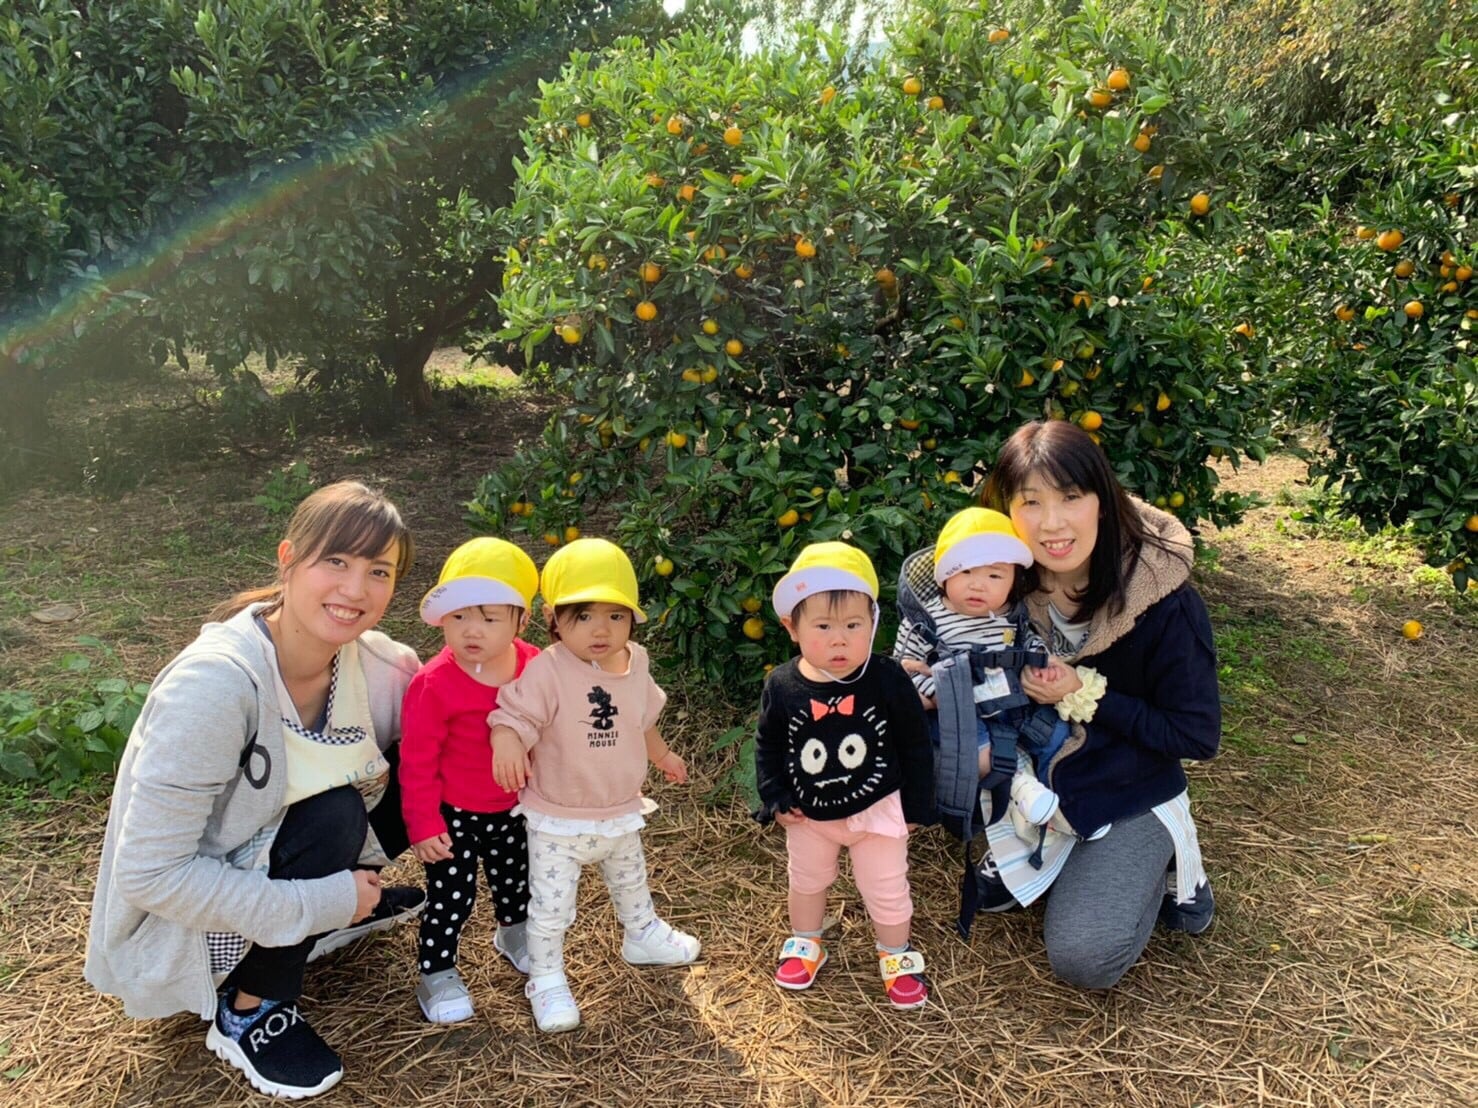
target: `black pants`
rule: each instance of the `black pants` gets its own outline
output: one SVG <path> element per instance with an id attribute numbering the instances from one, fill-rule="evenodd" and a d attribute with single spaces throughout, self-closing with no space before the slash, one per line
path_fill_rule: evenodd
<path id="1" fill-rule="evenodd" d="M 274 879 L 309 879 L 325 877 L 346 870 L 357 869 L 367 830 L 372 826 L 387 856 L 394 858 L 410 845 L 403 821 L 398 783 L 398 744 L 385 752 L 390 765 L 390 779 L 385 793 L 373 812 L 367 814 L 361 794 L 348 784 L 308 797 L 289 806 L 273 843 L 269 860 L 269 876 Z M 289 1002 L 301 995 L 308 954 L 319 936 L 315 935 L 288 947 L 269 947 L 253 944 L 223 984 L 263 998 Z"/>
<path id="2" fill-rule="evenodd" d="M 422 973 L 433 973 L 455 966 L 461 930 L 476 900 L 478 861 L 484 868 L 494 915 L 500 925 L 511 926 L 526 921 L 529 897 L 527 827 L 522 814 L 470 812 L 443 804 L 442 811 L 452 842 L 453 859 L 426 864 L 427 906 L 421 920 L 418 955 Z"/>

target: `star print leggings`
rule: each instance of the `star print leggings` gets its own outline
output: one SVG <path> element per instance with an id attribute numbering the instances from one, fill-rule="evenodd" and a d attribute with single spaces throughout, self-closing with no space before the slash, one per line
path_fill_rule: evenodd
<path id="1" fill-rule="evenodd" d="M 592 834 L 565 836 L 530 830 L 528 834 L 531 883 L 527 936 L 530 962 L 529 979 L 563 972 L 564 934 L 575 919 L 577 887 L 584 866 L 598 863 L 607 884 L 617 916 L 628 932 L 638 932 L 657 917 L 649 890 L 641 833 L 632 831 L 613 838 Z"/>
<path id="2" fill-rule="evenodd" d="M 496 919 L 501 926 L 522 923 L 528 916 L 528 840 L 524 817 L 507 812 L 481 813 L 467 811 L 443 804 L 442 812 L 452 843 L 453 858 L 426 865 L 427 903 L 421 920 L 418 953 L 421 973 L 433 973 L 455 966 L 461 929 L 471 912 L 476 897 L 478 864 L 484 869 Z"/>

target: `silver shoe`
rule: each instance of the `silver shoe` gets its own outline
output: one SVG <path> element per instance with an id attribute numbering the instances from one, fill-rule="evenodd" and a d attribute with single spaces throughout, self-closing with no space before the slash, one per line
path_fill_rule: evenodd
<path id="1" fill-rule="evenodd" d="M 457 969 L 453 968 L 422 975 L 416 987 L 416 997 L 427 1020 L 434 1023 L 445 1024 L 460 1022 L 472 1017 L 474 1009 L 469 992 Z"/>

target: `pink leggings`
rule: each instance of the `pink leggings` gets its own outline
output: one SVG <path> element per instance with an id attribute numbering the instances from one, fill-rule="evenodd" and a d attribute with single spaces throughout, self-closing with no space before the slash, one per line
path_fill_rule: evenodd
<path id="1" fill-rule="evenodd" d="M 838 857 L 842 846 L 847 847 L 852 861 L 854 879 L 873 923 L 883 925 L 902 924 L 911 921 L 913 910 L 907 874 L 907 839 L 849 830 L 844 819 L 823 821 L 809 820 L 786 827 L 790 889 L 803 895 L 828 891 L 838 874 Z"/>

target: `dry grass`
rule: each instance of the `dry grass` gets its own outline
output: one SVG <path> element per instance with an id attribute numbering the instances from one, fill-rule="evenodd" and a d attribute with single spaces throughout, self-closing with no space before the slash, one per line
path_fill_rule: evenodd
<path id="1" fill-rule="evenodd" d="M 782 838 L 755 826 L 737 804 L 700 804 L 728 764 L 704 751 L 735 716 L 701 687 L 675 689 L 668 729 L 696 771 L 688 788 L 658 784 L 647 844 L 659 907 L 705 941 L 704 963 L 686 970 L 639 971 L 625 966 L 605 891 L 589 877 L 569 943 L 571 981 L 586 1021 L 575 1034 L 542 1037 L 533 1029 L 517 976 L 491 949 L 484 907 L 465 934 L 463 965 L 480 1010 L 466 1026 L 429 1028 L 414 1003 L 411 928 L 349 948 L 310 971 L 306 1012 L 346 1057 L 347 1078 L 322 1104 L 478 1106 L 504 1098 L 531 1105 L 1382 1105 L 1478 1104 L 1478 955 L 1450 938 L 1478 935 L 1477 700 L 1469 666 L 1478 642 L 1478 619 L 1413 586 L 1388 556 L 1363 556 L 1348 542 L 1275 527 L 1287 510 L 1273 507 L 1210 539 L 1219 556 L 1199 578 L 1222 636 L 1229 726 L 1222 756 L 1192 772 L 1203 845 L 1218 897 L 1217 924 L 1202 938 L 1157 933 L 1143 960 L 1111 994 L 1082 994 L 1055 981 L 1044 963 L 1039 910 L 982 919 L 968 945 L 951 932 L 958 852 L 936 832 L 921 837 L 915 855 L 916 941 L 930 962 L 934 999 L 923 1012 L 894 1013 L 883 1003 L 867 923 L 845 879 L 832 897 L 839 920 L 831 962 L 810 994 L 783 994 L 768 981 L 785 917 Z M 248 1086 L 202 1050 L 203 1026 L 192 1018 L 133 1023 L 79 979 L 104 802 L 86 798 L 13 815 L 0 826 L 0 1071 L 0 1102 L 21 1105 L 197 1105 L 241 1103 Z M 242 520 L 261 474 L 237 474 L 237 486 L 184 473 L 114 503 L 38 494 L 2 513 L 25 555 L 9 553 L 0 631 L 7 671 L 32 678 L 74 628 L 17 627 L 28 604 L 68 588 L 102 622 L 133 605 L 142 622 L 122 655 L 130 671 L 144 673 L 188 639 L 197 613 L 181 611 L 251 577 L 249 552 L 271 542 L 267 523 L 237 537 L 238 560 L 183 559 L 195 575 L 182 582 L 156 578 L 182 560 L 159 552 L 159 536 Z M 406 618 L 441 552 L 462 536 L 459 514 L 474 479 L 538 420 L 532 411 L 514 419 L 449 421 L 435 440 L 410 438 L 368 460 L 407 507 L 427 555 L 398 603 L 398 630 L 423 649 L 431 644 Z M 1236 481 L 1271 494 L 1302 471 L 1282 458 Z M 343 444 L 316 444 L 315 477 L 337 476 Z M 1403 643 L 1397 628 L 1418 604 L 1428 632 L 1419 643 Z"/>

